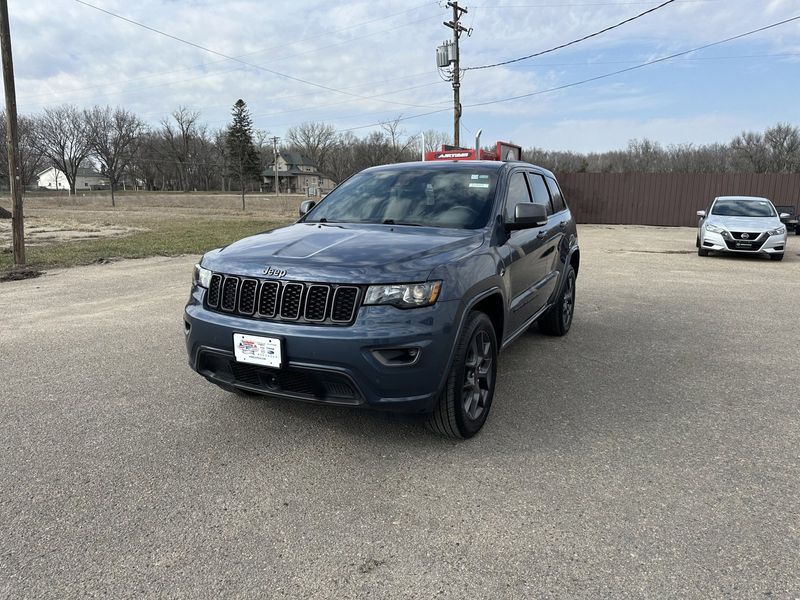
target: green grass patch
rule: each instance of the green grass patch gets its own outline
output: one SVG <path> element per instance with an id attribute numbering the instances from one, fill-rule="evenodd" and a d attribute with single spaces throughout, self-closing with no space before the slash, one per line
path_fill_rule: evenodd
<path id="1" fill-rule="evenodd" d="M 127 236 L 58 243 L 47 245 L 26 247 L 26 261 L 28 266 L 35 269 L 41 269 L 89 264 L 122 258 L 141 258 L 153 256 L 174 256 L 184 254 L 199 254 L 211 249 L 228 244 L 240 238 L 274 228 L 286 223 L 266 221 L 262 218 L 201 218 L 167 218 L 163 220 L 148 219 L 134 224 L 148 229 Z M 0 271 L 9 271 L 13 263 L 12 253 L 4 252 L 0 254 Z"/>

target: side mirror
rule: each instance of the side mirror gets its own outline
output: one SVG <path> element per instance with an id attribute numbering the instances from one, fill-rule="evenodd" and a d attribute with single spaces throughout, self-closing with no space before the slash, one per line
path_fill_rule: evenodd
<path id="1" fill-rule="evenodd" d="M 299 207 L 299 214 L 301 217 L 307 214 L 317 203 L 313 200 L 306 200 L 301 203 Z"/>
<path id="2" fill-rule="evenodd" d="M 782 220 L 790 218 L 791 215 L 788 213 L 780 213 L 779 218 Z"/>
<path id="3" fill-rule="evenodd" d="M 513 221 L 506 222 L 506 229 L 510 231 L 545 226 L 548 221 L 547 209 L 544 205 L 526 202 L 516 204 L 514 217 Z"/>
<path id="4" fill-rule="evenodd" d="M 707 215 L 706 211 L 705 210 L 701 210 L 696 212 L 697 216 L 701 218 L 705 218 Z"/>

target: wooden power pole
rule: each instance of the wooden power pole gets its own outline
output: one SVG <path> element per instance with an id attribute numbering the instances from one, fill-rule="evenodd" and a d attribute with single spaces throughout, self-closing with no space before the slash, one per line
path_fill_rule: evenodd
<path id="1" fill-rule="evenodd" d="M 2 55 L 2 65 L 4 84 L 6 112 L 6 141 L 8 148 L 9 181 L 12 199 L 12 219 L 13 259 L 16 266 L 25 266 L 24 227 L 22 187 L 23 183 L 20 178 L 19 171 L 19 159 L 15 86 L 7 0 L 0 0 L 0 51 Z"/>
<path id="2" fill-rule="evenodd" d="M 279 188 L 278 165 L 278 148 L 277 143 L 280 138 L 276 136 L 272 136 L 271 140 L 273 144 L 274 160 L 274 167 L 275 189 L 275 196 L 279 196 Z"/>
<path id="3" fill-rule="evenodd" d="M 447 6 L 452 8 L 453 12 L 453 17 L 452 21 L 442 23 L 453 30 L 453 45 L 454 49 L 453 64 L 452 84 L 454 96 L 454 144 L 456 147 L 460 146 L 460 118 L 462 110 L 460 99 L 460 62 L 459 39 L 462 32 L 467 32 L 469 35 L 470 30 L 460 25 L 459 22 L 461 15 L 468 12 L 466 8 L 459 7 L 458 1 L 448 1 Z"/>

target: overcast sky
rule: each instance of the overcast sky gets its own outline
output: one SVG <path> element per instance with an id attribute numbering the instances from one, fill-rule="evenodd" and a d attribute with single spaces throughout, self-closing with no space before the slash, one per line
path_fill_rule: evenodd
<path id="1" fill-rule="evenodd" d="M 443 2 L 387 0 L 240 0 L 236 1 L 86 0 L 98 7 L 249 64 L 237 62 L 158 34 L 72 0 L 9 0 L 19 112 L 28 114 L 56 104 L 125 106 L 154 126 L 180 104 L 196 109 L 211 128 L 226 126 L 233 103 L 240 97 L 248 103 L 256 126 L 281 137 L 290 126 L 306 121 L 324 121 L 362 136 L 378 123 L 402 116 L 407 136 L 430 128 L 452 132 L 452 89 L 435 68 L 435 48 L 452 33 L 441 23 L 452 15 Z M 760 130 L 782 120 L 800 126 L 800 20 L 651 66 L 561 90 L 549 90 L 707 44 L 800 15 L 800 0 L 680 0 L 622 27 L 569 48 L 506 66 L 465 72 L 462 88 L 462 143 L 468 144 L 481 127 L 485 144 L 498 139 L 555 150 L 598 151 L 624 147 L 630 139 L 648 137 L 664 144 L 726 142 L 743 130 Z M 461 22 L 474 31 L 462 40 L 462 69 L 512 59 L 567 42 L 645 11 L 661 3 L 624 0 L 481 0 L 460 3 L 469 10 Z M 480 106 L 469 106 L 539 92 L 526 98 Z"/>

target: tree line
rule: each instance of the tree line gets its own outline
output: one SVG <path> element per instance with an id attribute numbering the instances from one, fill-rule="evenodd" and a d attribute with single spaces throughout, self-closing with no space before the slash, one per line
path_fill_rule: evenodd
<path id="1" fill-rule="evenodd" d="M 199 112 L 181 105 L 153 127 L 124 107 L 95 106 L 84 110 L 68 104 L 44 109 L 40 114 L 19 116 L 20 175 L 27 189 L 36 187 L 36 176 L 51 165 L 63 172 L 73 195 L 79 167 L 93 167 L 109 180 L 112 193 L 123 184 L 151 190 L 241 191 L 243 206 L 245 192 L 275 185 L 262 179 L 262 173 L 274 160 L 274 149 L 269 131 L 254 129 L 246 103 L 241 99 L 233 105 L 230 124 L 214 129 L 203 123 Z M 596 153 L 582 153 L 529 148 L 522 153 L 525 160 L 558 172 L 800 172 L 800 128 L 780 122 L 762 132 L 743 132 L 728 142 L 703 145 L 684 144 L 663 146 L 652 139 L 632 140 L 625 149 Z M 400 125 L 400 116 L 361 136 L 349 130 L 338 131 L 333 125 L 322 122 L 306 122 L 288 129 L 279 146 L 279 152 L 298 152 L 310 158 L 321 173 L 338 183 L 364 168 L 381 164 L 419 160 L 421 152 L 434 150 L 451 141 L 449 134 L 433 130 L 411 136 Z M 8 181 L 6 147 L 0 143 L 0 177 Z M 0 120 L 0 128 L 4 137 L 5 119 Z"/>
<path id="2" fill-rule="evenodd" d="M 707 173 L 800 173 L 800 128 L 786 123 L 779 123 L 761 132 L 744 132 L 734 137 L 728 144 L 716 143 L 703 145 L 681 144 L 664 146 L 649 139 L 631 140 L 625 149 L 599 153 L 582 153 L 544 150 L 540 148 L 531 148 L 523 152 L 525 159 L 555 172 L 565 173 L 584 172 L 648 172 L 655 173 L 678 172 Z"/>

